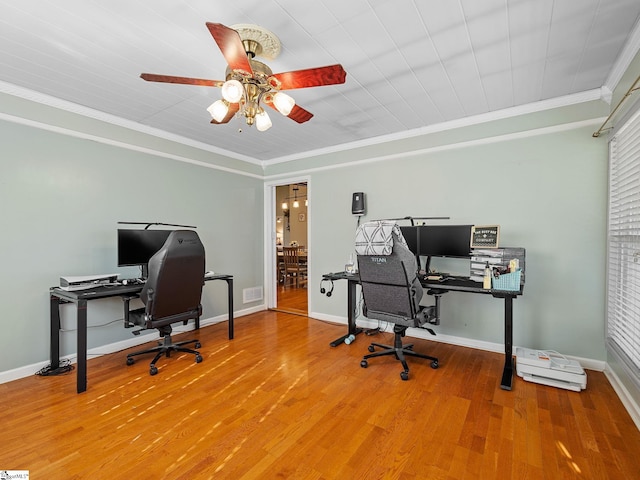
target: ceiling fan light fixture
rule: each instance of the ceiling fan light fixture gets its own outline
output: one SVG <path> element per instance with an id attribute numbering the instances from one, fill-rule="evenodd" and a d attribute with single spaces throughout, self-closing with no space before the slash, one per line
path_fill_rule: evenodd
<path id="1" fill-rule="evenodd" d="M 224 99 L 230 103 L 237 103 L 241 100 L 243 96 L 244 90 L 242 83 L 237 80 L 232 79 L 226 81 L 223 85 L 221 90 L 222 95 Z"/>
<path id="2" fill-rule="evenodd" d="M 225 118 L 229 110 L 229 104 L 224 100 L 218 100 L 212 104 L 207 110 L 215 121 L 220 122 Z"/>
<path id="3" fill-rule="evenodd" d="M 257 130 L 262 132 L 268 130 L 273 125 L 267 113 L 262 109 L 255 117 L 255 123 Z"/>
<path id="4" fill-rule="evenodd" d="M 273 100 L 274 105 L 279 112 L 287 117 L 291 112 L 295 104 L 295 100 L 290 96 L 284 93 L 279 91 L 274 95 Z"/>
<path id="5" fill-rule="evenodd" d="M 314 115 L 298 105 L 292 97 L 280 91 L 302 88 L 342 84 L 346 79 L 346 73 L 342 66 L 338 64 L 274 74 L 269 66 L 254 58 L 260 56 L 270 59 L 276 58 L 281 50 L 280 40 L 271 32 L 256 25 L 240 24 L 229 27 L 219 23 L 207 22 L 206 26 L 213 37 L 226 61 L 225 81 L 144 73 L 140 75 L 143 80 L 157 82 L 204 86 L 221 88 L 222 100 L 217 101 L 207 108 L 213 119 L 211 123 L 226 124 L 233 118 L 244 119 L 248 126 L 256 125 L 258 131 L 264 131 L 272 127 L 272 122 L 262 106 L 270 107 L 299 124 L 306 122 Z"/>

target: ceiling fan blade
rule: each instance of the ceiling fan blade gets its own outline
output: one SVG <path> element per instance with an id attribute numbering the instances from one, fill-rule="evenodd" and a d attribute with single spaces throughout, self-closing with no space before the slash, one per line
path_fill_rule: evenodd
<path id="1" fill-rule="evenodd" d="M 218 23 L 213 23 L 207 22 L 206 24 L 210 32 L 226 60 L 229 66 L 233 70 L 241 70 L 250 74 L 253 73 L 249 60 L 241 39 L 237 31 Z"/>
<path id="2" fill-rule="evenodd" d="M 184 77 L 173 76 L 152 74 L 147 73 L 143 73 L 139 76 L 146 81 L 170 83 L 194 85 L 216 87 L 221 87 L 224 82 L 223 81 L 203 79 Z"/>
<path id="3" fill-rule="evenodd" d="M 290 113 L 288 117 L 298 123 L 303 123 L 309 120 L 313 117 L 312 113 L 297 105 L 295 105 Z"/>
<path id="4" fill-rule="evenodd" d="M 231 103 L 233 104 L 229 104 L 227 115 L 219 122 L 213 119 L 212 119 L 210 123 L 215 124 L 224 124 L 229 122 L 238 111 L 239 109 L 239 104 L 237 103 Z"/>
<path id="5" fill-rule="evenodd" d="M 309 120 L 313 117 L 313 114 L 298 105 L 294 105 L 292 110 L 287 117 L 299 123 L 303 123 Z M 265 104 L 269 106 L 280 113 L 272 102 L 265 101 Z"/>
<path id="6" fill-rule="evenodd" d="M 273 76 L 281 83 L 280 90 L 304 88 L 328 85 L 341 84 L 345 82 L 346 78 L 346 72 L 340 64 L 328 66 L 275 74 Z"/>

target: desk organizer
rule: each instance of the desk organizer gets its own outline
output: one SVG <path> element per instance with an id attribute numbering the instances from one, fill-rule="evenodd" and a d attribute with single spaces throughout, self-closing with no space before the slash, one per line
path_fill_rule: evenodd
<path id="1" fill-rule="evenodd" d="M 502 274 L 498 277 L 492 277 L 492 289 L 496 290 L 511 291 L 519 291 L 521 283 L 521 276 L 522 272 L 520 268 L 514 272 Z"/>

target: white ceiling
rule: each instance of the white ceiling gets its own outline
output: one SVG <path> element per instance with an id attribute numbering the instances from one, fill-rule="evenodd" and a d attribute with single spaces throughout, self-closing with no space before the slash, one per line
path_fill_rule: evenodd
<path id="1" fill-rule="evenodd" d="M 0 0 L 0 82 L 0 92 L 35 92 L 104 113 L 213 147 L 237 158 L 261 162 L 297 158 L 315 151 L 428 127 L 442 123 L 606 87 L 621 60 L 627 40 L 639 28 L 640 0 L 263 0 Z M 226 63 L 204 23 L 257 24 L 274 32 L 283 44 L 280 57 L 266 62 L 275 73 L 340 63 L 347 70 L 346 84 L 289 91 L 299 105 L 316 115 L 304 125 L 270 112 L 274 127 L 264 133 L 244 126 L 238 118 L 225 125 L 212 125 L 206 108 L 221 96 L 218 88 L 144 82 L 139 76 L 142 72 L 223 80 Z"/>

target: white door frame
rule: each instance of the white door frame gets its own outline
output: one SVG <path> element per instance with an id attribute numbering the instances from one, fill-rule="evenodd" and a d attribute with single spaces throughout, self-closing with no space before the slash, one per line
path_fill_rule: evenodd
<path id="1" fill-rule="evenodd" d="M 268 308 L 275 308 L 277 305 L 277 287 L 276 250 L 274 247 L 276 239 L 276 210 L 275 206 L 276 198 L 276 187 L 298 183 L 306 183 L 308 204 L 307 209 L 307 219 L 313 218 L 311 212 L 312 207 L 310 177 L 306 176 L 299 177 L 291 177 L 264 182 L 264 256 L 265 262 L 264 269 L 265 275 L 264 279 L 266 306 Z M 311 221 L 306 221 L 307 229 L 307 249 L 311 253 Z M 308 275 L 311 275 L 312 266 L 311 257 L 308 258 Z"/>

